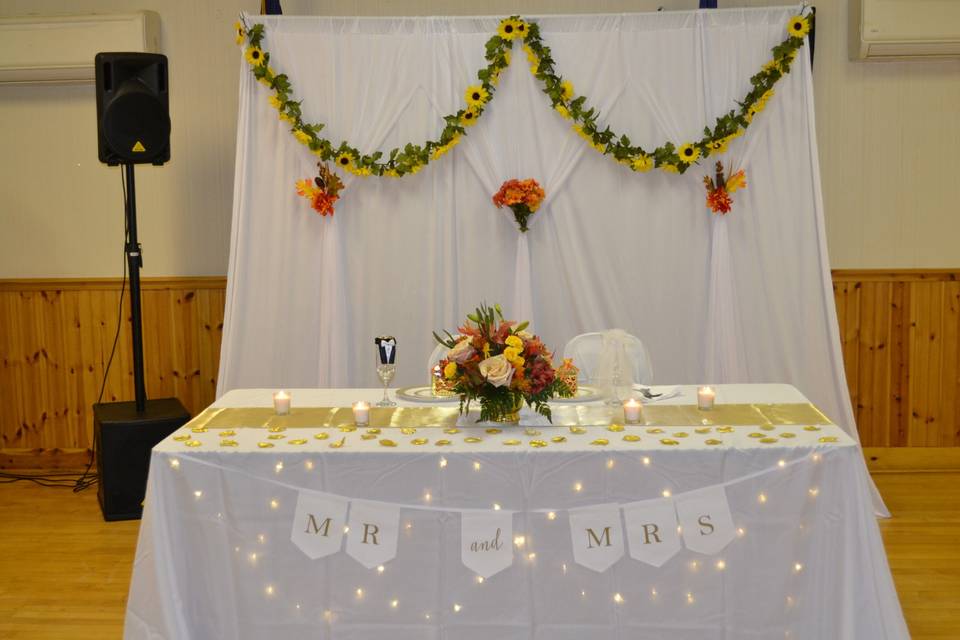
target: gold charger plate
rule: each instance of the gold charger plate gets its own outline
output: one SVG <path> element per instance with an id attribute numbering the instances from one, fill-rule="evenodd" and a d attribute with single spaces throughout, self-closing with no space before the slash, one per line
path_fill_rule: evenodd
<path id="1" fill-rule="evenodd" d="M 399 389 L 395 392 L 397 397 L 408 401 L 422 403 L 442 403 L 459 402 L 459 398 L 457 395 L 449 396 L 435 396 L 430 386 L 412 386 Z"/>
<path id="2" fill-rule="evenodd" d="M 580 385 L 575 396 L 568 398 L 554 397 L 549 400 L 550 403 L 556 403 L 577 404 L 596 401 L 604 397 L 597 388 L 587 385 Z"/>

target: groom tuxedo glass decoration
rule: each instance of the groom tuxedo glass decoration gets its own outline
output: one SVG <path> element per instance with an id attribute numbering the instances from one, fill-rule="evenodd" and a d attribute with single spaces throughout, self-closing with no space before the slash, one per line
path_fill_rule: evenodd
<path id="1" fill-rule="evenodd" d="M 379 364 L 386 365 L 390 365 L 395 364 L 396 352 L 396 339 L 392 336 L 379 336 L 375 338 L 375 344 L 377 345 L 379 354 Z"/>

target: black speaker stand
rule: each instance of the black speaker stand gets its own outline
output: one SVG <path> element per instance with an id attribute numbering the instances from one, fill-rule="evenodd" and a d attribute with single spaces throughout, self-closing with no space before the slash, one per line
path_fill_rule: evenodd
<path id="1" fill-rule="evenodd" d="M 140 279 L 142 263 L 141 249 L 137 237 L 134 167 L 133 163 L 125 163 L 126 191 L 125 212 L 127 233 L 125 246 L 130 282 L 130 298 L 135 402 L 102 403 L 94 405 L 94 435 L 99 481 L 98 497 L 105 521 L 140 518 L 149 467 L 150 451 L 154 446 L 190 419 L 189 413 L 176 398 L 147 400 L 145 387 Z"/>

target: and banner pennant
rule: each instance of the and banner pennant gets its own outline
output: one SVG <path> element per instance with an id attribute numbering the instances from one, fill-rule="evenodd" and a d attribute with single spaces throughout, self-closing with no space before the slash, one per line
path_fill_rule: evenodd
<path id="1" fill-rule="evenodd" d="M 390 561 L 396 556 L 399 524 L 400 507 L 369 503 L 362 501 L 355 501 L 351 503 L 346 550 L 349 555 L 369 569 Z"/>
<path id="2" fill-rule="evenodd" d="M 629 552 L 632 558 L 659 568 L 682 548 L 677 526 L 677 517 L 672 499 L 656 499 L 628 504 L 623 506 Z"/>
<path id="3" fill-rule="evenodd" d="M 340 551 L 349 501 L 332 496 L 305 491 L 301 491 L 298 497 L 291 536 L 292 542 L 311 559 L 321 558 Z"/>
<path id="4" fill-rule="evenodd" d="M 464 565 L 486 579 L 511 566 L 513 559 L 512 513 L 501 511 L 478 511 L 461 513 L 461 558 Z"/>
<path id="5" fill-rule="evenodd" d="M 598 572 L 603 572 L 623 556 L 624 546 L 619 505 L 610 503 L 568 510 L 574 558 L 577 563 Z"/>
<path id="6" fill-rule="evenodd" d="M 714 554 L 726 547 L 735 538 L 735 530 L 724 486 L 714 486 L 676 496 L 675 501 L 677 516 L 682 529 L 683 540 L 688 549 L 705 554 Z"/>

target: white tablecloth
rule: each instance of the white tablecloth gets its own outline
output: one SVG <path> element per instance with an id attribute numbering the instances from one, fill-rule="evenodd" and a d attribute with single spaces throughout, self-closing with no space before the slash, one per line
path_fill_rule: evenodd
<path id="1" fill-rule="evenodd" d="M 823 424 L 818 431 L 780 425 L 768 433 L 795 435 L 767 445 L 748 435 L 758 429 L 740 426 L 727 433 L 696 434 L 694 428 L 667 427 L 661 436 L 635 426 L 614 434 L 599 426 L 577 436 L 564 427 L 541 427 L 528 435 L 522 427 L 493 436 L 480 429 L 442 436 L 439 430 L 420 429 L 414 437 L 389 429 L 395 448 L 332 429 L 328 441 L 311 437 L 319 429 L 291 429 L 264 449 L 266 430 L 236 428 L 237 447 L 222 448 L 217 430 L 194 434 L 188 425 L 154 448 L 126 619 L 125 638 L 330 638 L 340 640 L 664 638 L 679 639 L 908 638 L 860 466 L 860 449 L 836 426 Z M 574 563 L 566 509 L 604 503 L 626 503 L 720 484 L 724 485 L 738 535 L 719 555 L 707 556 L 684 549 L 658 569 L 625 556 L 605 572 L 596 572 Z M 366 568 L 344 552 L 311 561 L 290 541 L 293 514 L 300 489 L 400 504 L 401 531 L 396 558 L 379 568 Z M 443 509 L 489 509 L 495 504 L 513 511 L 514 534 L 523 536 L 511 567 L 482 582 L 460 562 L 460 515 Z M 718 387 L 718 403 L 806 403 L 799 391 L 785 385 L 731 385 Z M 378 400 L 378 390 L 294 390 L 293 406 L 348 406 L 357 399 Z M 271 406 L 271 390 L 236 390 L 220 398 L 215 407 Z M 694 404 L 695 391 L 689 387 L 663 403 Z M 662 444 L 662 437 L 682 432 L 678 445 Z M 187 434 L 201 445 L 189 447 L 175 436 Z M 347 435 L 347 447 L 331 449 L 329 443 Z M 432 443 L 416 446 L 409 441 L 426 434 Z M 530 448 L 532 438 L 551 442 L 546 448 Z M 464 437 L 480 434 L 483 442 L 466 444 Z M 641 435 L 639 443 L 622 440 L 627 433 Z M 563 433 L 568 440 L 554 445 L 550 437 Z M 442 448 L 432 442 L 441 437 L 451 442 Z M 293 447 L 287 440 L 300 438 L 308 442 Z M 590 444 L 603 436 L 609 445 Z"/>

